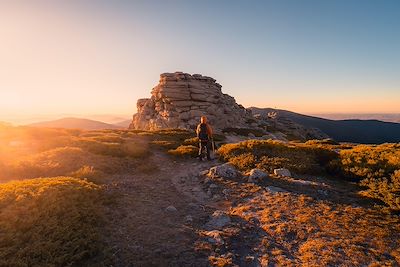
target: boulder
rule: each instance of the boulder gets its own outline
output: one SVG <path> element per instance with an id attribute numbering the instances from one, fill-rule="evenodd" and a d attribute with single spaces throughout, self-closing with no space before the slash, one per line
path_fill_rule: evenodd
<path id="1" fill-rule="evenodd" d="M 292 177 L 291 176 L 291 174 L 289 170 L 285 168 L 280 168 L 278 169 L 274 169 L 274 174 L 278 176 Z"/>
<path id="2" fill-rule="evenodd" d="M 226 164 L 219 165 L 211 168 L 208 175 L 212 178 L 220 177 L 225 178 L 236 178 L 239 174 L 239 173 L 233 165 L 229 163 L 224 163 Z"/>
<path id="3" fill-rule="evenodd" d="M 137 103 L 137 112 L 133 117 L 132 122 L 129 127 L 130 129 L 149 130 L 156 130 L 164 128 L 179 128 L 193 129 L 199 122 L 199 117 L 203 115 L 209 117 L 209 122 L 216 131 L 229 127 L 246 127 L 249 118 L 252 118 L 252 114 L 243 107 L 235 102 L 234 98 L 226 94 L 222 93 L 220 84 L 216 83 L 216 79 L 198 74 L 191 75 L 187 73 L 179 72 L 173 73 L 164 73 L 160 75 L 159 84 L 154 87 L 151 91 L 151 98 L 139 99 Z"/>

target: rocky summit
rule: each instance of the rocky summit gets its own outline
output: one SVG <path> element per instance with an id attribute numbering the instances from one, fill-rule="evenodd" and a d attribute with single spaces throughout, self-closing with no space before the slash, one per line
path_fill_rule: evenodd
<path id="1" fill-rule="evenodd" d="M 235 99 L 231 96 L 222 92 L 222 86 L 213 78 L 196 74 L 191 75 L 187 73 L 180 72 L 166 73 L 161 74 L 159 84 L 152 89 L 150 98 L 137 100 L 137 112 L 133 117 L 132 123 L 130 125 L 130 129 L 153 130 L 168 128 L 181 128 L 190 129 L 195 127 L 199 122 L 200 116 L 206 116 L 215 129 L 222 129 L 234 126 L 237 127 L 245 127 L 252 118 L 251 111 L 247 110 L 242 106 L 236 103 Z"/>

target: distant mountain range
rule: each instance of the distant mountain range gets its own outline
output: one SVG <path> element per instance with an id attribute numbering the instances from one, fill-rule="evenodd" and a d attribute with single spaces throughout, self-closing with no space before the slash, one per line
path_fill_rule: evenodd
<path id="1" fill-rule="evenodd" d="M 119 123 L 115 124 L 110 124 L 99 121 L 86 119 L 82 118 L 76 118 L 70 117 L 68 118 L 63 118 L 55 120 L 39 122 L 30 124 L 26 126 L 41 127 L 57 128 L 80 129 L 90 130 L 109 129 L 116 129 L 125 128 L 129 127 L 123 124 L 124 122 Z"/>
<path id="2" fill-rule="evenodd" d="M 400 113 L 367 113 L 363 114 L 355 113 L 323 113 L 319 114 L 309 114 L 309 115 L 322 118 L 334 120 L 349 120 L 349 119 L 353 120 L 357 119 L 362 120 L 377 120 L 381 121 L 390 122 L 400 123 Z"/>
<path id="3" fill-rule="evenodd" d="M 388 142 L 395 143 L 400 142 L 400 123 L 385 122 L 377 120 L 333 120 L 316 117 L 300 114 L 294 112 L 283 110 L 268 108 L 258 108 L 252 107 L 253 114 L 266 114 L 269 112 L 277 111 L 279 117 L 283 117 L 306 127 L 318 129 L 337 141 L 342 142 L 347 142 L 371 144 L 378 144 Z"/>

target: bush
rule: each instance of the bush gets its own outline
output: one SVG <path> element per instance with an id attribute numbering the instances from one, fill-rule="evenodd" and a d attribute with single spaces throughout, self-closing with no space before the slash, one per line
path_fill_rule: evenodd
<path id="1" fill-rule="evenodd" d="M 337 168 L 347 177 L 359 180 L 361 185 L 367 187 L 363 194 L 380 200 L 387 204 L 391 209 L 400 211 L 400 144 L 384 144 L 376 146 L 370 145 L 358 145 L 351 149 L 340 151 L 340 160 L 335 163 Z"/>
<path id="2" fill-rule="evenodd" d="M 102 171 L 96 170 L 94 166 L 85 165 L 83 166 L 77 170 L 71 173 L 70 176 L 83 179 L 86 179 L 97 184 L 102 183 L 102 177 L 103 179 L 105 175 Z"/>
<path id="3" fill-rule="evenodd" d="M 337 142 L 332 139 L 328 138 L 327 139 L 319 140 L 309 140 L 304 143 L 307 145 L 339 145 L 341 144 Z"/>
<path id="4" fill-rule="evenodd" d="M 242 170 L 247 170 L 251 167 L 257 167 L 265 170 L 271 172 L 274 168 L 283 167 L 298 173 L 320 173 L 326 170 L 326 168 L 330 162 L 338 157 L 336 153 L 330 150 L 322 148 L 306 146 L 301 144 L 287 144 L 271 140 L 250 140 L 239 143 L 223 145 L 218 151 L 223 160 L 231 162 Z M 240 163 L 240 159 L 244 160 L 246 163 Z"/>
<path id="5" fill-rule="evenodd" d="M 176 156 L 189 156 L 194 157 L 198 155 L 199 148 L 192 145 L 186 145 L 188 146 L 182 145 L 175 149 L 171 150 L 168 151 L 169 154 Z"/>
<path id="6" fill-rule="evenodd" d="M 0 185 L 0 266 L 72 266 L 107 265 L 107 255 L 105 255 L 105 245 L 101 237 L 100 230 L 103 219 L 101 199 L 101 187 L 89 182 L 69 177 L 51 177 L 5 183 Z M 98 259 L 95 263 L 94 258 Z"/>
<path id="7" fill-rule="evenodd" d="M 198 146 L 199 144 L 199 138 L 197 137 L 192 137 L 194 138 L 185 139 L 182 144 L 182 145 L 186 146 L 190 145 L 194 146 Z"/>

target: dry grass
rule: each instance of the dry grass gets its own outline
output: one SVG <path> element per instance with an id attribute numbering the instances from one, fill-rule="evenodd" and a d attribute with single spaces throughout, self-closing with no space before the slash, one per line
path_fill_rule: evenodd
<path id="1" fill-rule="evenodd" d="M 383 214 L 378 211 L 353 206 L 337 204 L 325 201 L 320 201 L 308 196 L 288 193 L 269 193 L 260 191 L 245 199 L 239 204 L 231 209 L 231 215 L 239 217 L 247 221 L 258 220 L 263 233 L 258 242 L 257 251 L 262 254 L 263 262 L 271 265 L 288 266 L 367 266 L 375 264 L 379 266 L 395 266 L 400 263 L 400 221 L 397 217 Z"/>
<path id="2" fill-rule="evenodd" d="M 243 171 L 247 171 L 252 168 L 259 168 L 271 173 L 276 168 L 288 168 L 291 172 L 299 174 L 317 174 L 322 175 L 327 174 L 334 175 L 341 179 L 355 179 L 361 183 L 359 184 L 368 188 L 362 192 L 363 195 L 383 201 L 392 211 L 400 211 L 400 175 L 398 170 L 400 170 L 400 144 L 368 145 L 360 145 L 354 146 L 347 144 L 340 144 L 338 145 L 330 140 L 324 140 L 318 141 L 314 140 L 303 143 L 285 143 L 268 140 L 250 140 L 234 144 L 228 144 L 221 147 L 218 151 L 223 160 L 230 162 Z"/>
<path id="3" fill-rule="evenodd" d="M 191 145 L 181 145 L 175 149 L 171 150 L 168 151 L 168 153 L 175 156 L 188 157 L 194 157 L 198 155 L 199 148 L 195 146 Z"/>
<path id="4" fill-rule="evenodd" d="M 287 168 L 293 172 L 304 174 L 314 174 L 323 173 L 328 165 L 329 162 L 338 157 L 336 153 L 331 150 L 320 147 L 317 147 L 294 143 L 288 144 L 276 141 L 268 140 L 249 140 L 243 142 L 223 145 L 218 151 L 219 154 L 223 160 L 231 162 L 239 168 L 243 170 L 247 170 L 256 167 L 267 171 L 272 172 L 274 168 L 284 167 Z"/>
<path id="5" fill-rule="evenodd" d="M 79 179 L 68 177 L 55 177 L 51 178 L 41 178 L 0 184 L 0 266 L 90 266 L 94 264 L 98 266 L 107 265 L 107 256 L 101 238 L 100 229 L 102 222 L 102 207 L 100 194 L 101 188 L 95 184 Z"/>
<path id="6" fill-rule="evenodd" d="M 2 168 L 0 175 L 0 181 L 16 179 L 42 177 L 65 176 L 70 176 L 82 178 L 87 178 L 92 181 L 101 182 L 107 175 L 121 172 L 141 166 L 144 161 L 149 155 L 149 148 L 146 140 L 136 134 L 125 131 L 116 130 L 88 131 L 38 128 L 18 127 L 10 127 L 0 130 L 0 164 Z"/>

